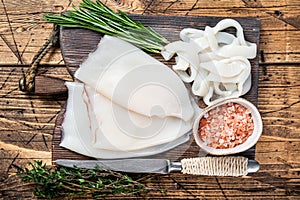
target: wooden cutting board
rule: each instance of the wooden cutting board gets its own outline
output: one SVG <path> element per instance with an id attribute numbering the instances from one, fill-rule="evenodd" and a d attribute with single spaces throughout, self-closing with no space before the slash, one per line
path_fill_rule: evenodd
<path id="1" fill-rule="evenodd" d="M 78 67 L 88 56 L 88 54 L 94 50 L 101 39 L 101 34 L 91 31 L 83 29 L 79 29 L 61 28 L 60 37 L 60 43 L 63 56 L 66 64 L 69 69 L 70 73 L 74 73 Z M 197 17 L 157 16 L 132 15 L 131 16 L 134 20 L 142 22 L 145 26 L 150 26 L 170 41 L 170 42 L 179 40 L 179 32 L 184 28 L 190 27 L 191 28 L 204 29 L 205 26 L 215 26 L 218 22 L 225 18 L 211 17 Z M 62 137 L 61 126 L 64 117 L 65 109 L 63 107 L 56 121 L 56 125 L 54 130 L 53 143 L 53 149 L 52 160 L 61 159 L 94 159 L 79 154 L 59 146 Z M 206 154 L 196 145 L 191 135 L 190 140 L 186 143 L 166 152 L 149 157 L 167 158 L 173 160 L 204 155 Z M 257 18 L 233 18 L 239 21 L 243 28 L 246 40 L 255 43 L 259 46 L 260 24 L 260 20 Z M 252 72 L 252 86 L 249 92 L 246 95 L 242 96 L 257 106 L 258 97 L 257 93 L 258 89 L 258 56 L 251 60 Z M 240 154 L 251 159 L 255 159 L 255 146 L 250 149 Z M 152 54 L 154 57 L 163 62 L 163 60 L 161 56 Z M 234 33 L 235 29 L 229 29 L 225 31 Z M 170 66 L 173 64 L 169 62 L 164 62 L 166 65 Z"/>

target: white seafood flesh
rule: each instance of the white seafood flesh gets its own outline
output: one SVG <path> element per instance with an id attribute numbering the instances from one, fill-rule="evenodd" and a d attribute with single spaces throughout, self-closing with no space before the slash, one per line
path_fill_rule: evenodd
<path id="1" fill-rule="evenodd" d="M 89 126 L 89 119 L 87 113 L 87 108 L 84 103 L 82 96 L 83 92 L 83 84 L 78 84 L 74 82 L 65 82 L 68 89 L 68 94 L 69 94 L 67 102 L 67 108 L 64 117 L 62 125 L 62 131 L 63 133 L 60 145 L 61 146 L 84 155 L 90 156 L 93 153 L 89 147 L 90 141 L 92 141 L 92 136 L 90 132 Z"/>
<path id="2" fill-rule="evenodd" d="M 191 127 L 192 121 L 185 122 L 179 118 L 173 117 L 160 118 L 156 116 L 149 117 L 128 110 L 116 104 L 105 97 L 88 86 L 85 86 L 85 91 L 90 101 L 86 102 L 89 112 L 94 113 L 96 122 L 92 124 L 97 127 L 92 128 L 92 135 L 95 136 L 93 147 L 107 150 L 120 151 L 129 151 L 141 149 L 169 142 L 178 138 L 190 131 Z"/>
<path id="3" fill-rule="evenodd" d="M 88 58 L 80 67 L 76 72 L 75 77 L 120 106 L 146 116 L 157 116 L 163 118 L 169 116 L 176 117 L 188 121 L 192 118 L 194 113 L 190 101 L 188 93 L 183 83 L 177 75 L 169 68 L 160 62 L 136 47 L 122 40 L 109 36 L 104 36 L 101 41 L 96 51 L 90 54 Z"/>
<path id="4" fill-rule="evenodd" d="M 100 158 L 117 158 L 150 155 L 167 150 L 187 141 L 192 128 L 193 119 L 199 111 L 194 107 L 198 107 L 191 98 L 184 84 L 174 71 L 134 46 L 117 38 L 104 36 L 95 52 L 91 53 L 85 62 L 80 66 L 75 75 L 79 81 L 66 83 L 69 93 L 65 118 L 62 126 L 63 132 L 62 146 L 85 155 Z"/>
<path id="5" fill-rule="evenodd" d="M 239 23 L 232 19 L 223 19 L 214 27 L 206 26 L 204 30 L 201 30 L 190 28 L 183 29 L 180 33 L 180 37 L 183 41 L 177 41 L 166 45 L 164 50 L 161 53 L 165 60 L 169 60 L 176 54 L 175 60 L 176 64 L 172 67 L 183 81 L 188 83 L 192 83 L 192 90 L 193 94 L 202 97 L 204 101 L 207 105 L 211 105 L 222 99 L 235 97 L 239 97 L 249 91 L 251 87 L 251 68 L 249 60 L 256 57 L 256 44 L 254 43 L 247 42 L 244 37 L 243 29 Z M 221 31 L 230 27 L 234 27 L 236 30 L 236 35 L 231 34 Z"/>
<path id="6" fill-rule="evenodd" d="M 102 149 L 94 147 L 94 136 L 91 130 L 90 117 L 87 106 L 85 101 L 87 97 L 84 88 L 84 84 L 76 82 L 67 82 L 66 85 L 68 89 L 69 96 L 67 102 L 67 106 L 66 111 L 64 116 L 64 120 L 62 125 L 63 135 L 60 146 L 64 147 L 78 153 L 91 157 L 108 159 L 133 157 L 153 155 L 154 154 L 163 152 L 175 147 L 189 140 L 189 133 L 183 135 L 174 140 L 167 143 L 133 151 L 115 151 Z"/>

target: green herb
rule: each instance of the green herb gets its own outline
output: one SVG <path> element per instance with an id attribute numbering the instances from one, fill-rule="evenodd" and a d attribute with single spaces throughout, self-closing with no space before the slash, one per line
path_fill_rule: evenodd
<path id="1" fill-rule="evenodd" d="M 145 27 L 142 23 L 133 21 L 128 15 L 118 9 L 117 13 L 116 13 L 106 6 L 99 0 L 96 0 L 96 2 L 89 0 L 84 0 L 80 3 L 79 8 L 73 5 L 74 11 L 70 11 L 61 14 L 61 16 L 56 15 L 52 14 L 45 14 L 44 16 L 47 20 L 49 22 L 55 23 L 61 26 L 75 28 L 83 28 L 93 30 L 105 34 L 117 37 L 124 40 L 129 42 L 146 51 L 155 53 L 159 53 L 168 42 L 165 38 L 155 31 L 150 27 Z"/>
<path id="2" fill-rule="evenodd" d="M 146 186 L 138 181 L 133 179 L 127 175 L 112 171 L 99 168 L 91 169 L 81 169 L 77 167 L 72 168 L 56 167 L 49 167 L 42 163 L 42 161 L 34 161 L 33 163 L 29 163 L 31 169 L 26 168 L 18 170 L 18 173 L 22 175 L 22 182 L 31 182 L 36 186 L 33 194 L 38 197 L 52 199 L 52 198 L 76 195 L 90 195 L 94 198 L 99 198 L 111 194 L 138 194 L 150 190 Z"/>

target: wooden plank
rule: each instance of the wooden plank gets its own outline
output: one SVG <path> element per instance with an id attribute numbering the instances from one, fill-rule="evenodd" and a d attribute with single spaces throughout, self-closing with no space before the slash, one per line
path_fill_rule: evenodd
<path id="1" fill-rule="evenodd" d="M 259 83 L 259 108 L 263 115 L 263 120 L 265 127 L 263 136 L 273 136 L 266 141 L 274 141 L 274 137 L 277 141 L 283 140 L 287 141 L 287 145 L 290 140 L 299 138 L 299 114 L 297 104 L 285 111 L 276 111 L 276 109 L 280 109 L 286 99 L 289 103 L 293 103 L 293 100 L 299 99 L 299 86 L 297 86 L 297 75 L 300 69 L 297 65 L 286 65 L 284 66 L 279 65 L 261 66 L 259 69 L 260 78 Z M 11 116 L 10 124 L 6 121 L 2 126 L 2 130 L 21 130 L 19 131 L 26 130 L 30 131 L 31 127 L 23 126 L 17 122 L 16 118 L 12 118 L 13 116 L 18 117 L 18 112 L 23 110 L 28 113 L 19 118 L 27 121 L 31 121 L 33 126 L 35 120 L 35 116 L 32 111 L 30 104 L 22 92 L 17 92 L 20 94 L 12 97 L 6 97 L 1 101 L 2 109 L 2 116 Z M 48 115 L 52 107 L 54 113 L 60 110 L 60 105 L 54 106 L 55 102 L 51 103 L 51 98 L 45 98 L 45 96 L 43 101 L 37 100 L 41 98 L 33 96 L 31 98 L 38 101 L 34 104 L 37 111 L 37 117 L 42 119 L 39 121 L 45 121 L 54 116 Z M 7 82 L 9 86 L 5 86 L 2 90 L 6 88 L 8 89 L 18 81 L 18 79 L 21 75 L 21 71 L 18 67 L 17 70 L 11 72 L 10 67 L 8 66 L 2 68 L 6 75 L 2 78 L 1 83 L 5 80 L 7 76 L 11 73 L 10 77 Z M 63 78 L 63 73 L 65 73 L 65 79 L 69 75 L 64 71 L 62 67 L 57 66 L 47 75 L 59 75 Z M 268 156 L 272 157 L 272 145 L 266 149 L 266 145 L 263 143 L 257 143 L 262 145 L 264 151 L 269 152 Z M 42 130 L 43 132 L 47 131 L 51 134 L 53 126 L 53 121 L 51 121 L 52 126 Z M 284 93 L 287 89 L 294 85 L 293 90 Z M 258 156 L 259 161 L 264 161 L 263 156 L 260 160 Z M 61 104 L 64 104 L 65 100 L 61 100 Z M 291 116 L 293 119 L 294 123 L 291 123 Z M 284 71 L 288 73 L 288 75 L 284 75 Z M 45 101 L 49 102 L 46 104 L 42 103 Z M 291 146 L 286 149 L 293 149 Z M 40 109 L 45 111 L 41 112 L 40 113 Z M 265 66 L 268 69 L 264 69 Z M 270 78 L 269 75 L 273 75 Z M 260 155 L 258 152 L 256 155 Z M 270 162 L 275 162 L 271 160 Z"/>
<path id="2" fill-rule="evenodd" d="M 296 1 L 262 1 L 256 2 L 236 0 L 232 2 L 228 0 L 208 2 L 188 0 L 184 2 L 176 1 L 151 1 L 151 5 L 146 1 L 106 1 L 107 5 L 113 8 L 122 10 L 129 13 L 159 15 L 177 15 L 181 16 L 185 15 L 198 16 L 215 16 L 216 14 L 221 17 L 237 17 L 241 16 L 248 17 L 259 17 L 261 20 L 261 31 L 284 31 L 283 35 L 289 35 L 289 31 L 299 30 L 299 7 Z M 65 0 L 61 1 L 53 0 L 51 5 L 48 1 L 41 1 L 39 4 L 32 0 L 23 2 L 22 6 L 18 5 L 13 1 L 4 1 L 10 20 L 10 24 L 14 34 L 13 40 L 9 24 L 2 6 L 0 4 L 0 34 L 6 38 L 10 46 L 18 49 L 23 58 L 25 64 L 29 64 L 34 55 L 49 36 L 52 28 L 52 24 L 46 24 L 42 16 L 44 13 L 57 13 L 68 5 L 69 1 Z M 280 41 L 265 48 L 262 48 L 266 53 L 265 57 L 267 62 L 293 62 L 299 60 L 298 53 L 295 58 L 295 52 L 291 51 L 287 52 L 276 52 L 277 49 L 281 49 L 286 46 L 286 43 Z M 4 41 L 0 38 L 0 64 L 11 63 L 18 64 L 18 60 L 8 47 Z M 62 58 L 59 50 L 55 50 L 52 54 L 48 53 L 41 63 L 51 63 L 53 64 L 62 63 Z M 284 37 L 277 37 L 275 33 L 273 36 L 269 36 L 265 39 L 263 36 L 261 39 L 261 44 L 270 41 L 275 41 Z M 299 43 L 290 42 L 291 49 L 296 49 L 299 45 Z M 76 0 L 73 4 L 77 5 L 81 0 Z M 14 47 L 14 40 L 18 46 Z M 274 53 L 279 54 L 275 57 Z"/>
<path id="3" fill-rule="evenodd" d="M 230 6 L 221 8 L 219 7 L 214 8 L 202 7 L 198 7 L 192 11 L 187 14 L 190 16 L 210 16 L 217 17 L 215 16 L 224 17 L 257 17 L 261 19 L 261 27 L 263 31 L 272 31 L 276 30 L 281 31 L 291 31 L 299 29 L 297 24 L 299 19 L 299 6 L 293 6 L 287 5 L 289 6 L 266 8 L 258 8 L 236 7 L 234 8 Z M 52 25 L 44 22 L 47 22 L 43 18 L 43 14 L 48 13 L 48 11 L 40 11 L 38 14 L 22 13 L 18 11 L 17 13 L 11 13 L 10 17 L 12 29 L 16 35 L 27 35 L 29 40 L 30 35 L 34 45 L 38 41 L 34 39 L 44 40 L 47 38 L 37 38 L 38 34 L 49 34 L 51 30 Z M 173 9 L 169 8 L 166 12 L 160 7 L 155 7 L 156 10 L 152 10 L 152 12 L 148 12 L 144 13 L 142 11 L 130 10 L 120 7 L 123 11 L 132 14 L 156 15 L 165 16 L 186 16 L 188 11 L 189 11 L 188 7 L 180 9 Z M 5 14 L 0 13 L 0 33 L 9 35 L 10 31 Z M 55 10 L 50 13 L 57 13 Z"/>
<path id="4" fill-rule="evenodd" d="M 288 199 L 299 199 L 300 168 L 299 163 L 299 102 L 299 87 L 298 80 L 300 55 L 299 50 L 299 0 L 288 0 L 284 1 L 270 0 L 219 0 L 200 1 L 190 0 L 181 1 L 171 0 L 164 1 L 152 0 L 124 0 L 120 1 L 106 0 L 107 4 L 114 9 L 120 9 L 126 12 L 136 14 L 165 15 L 177 15 L 210 16 L 217 15 L 223 17 L 259 17 L 261 21 L 261 33 L 260 44 L 264 59 L 260 58 L 258 93 L 259 94 L 258 107 L 263 116 L 264 132 L 256 147 L 256 158 L 261 164 L 261 170 L 250 177 L 241 179 L 231 178 L 198 177 L 175 174 L 164 176 L 154 176 L 146 185 L 154 189 L 147 194 L 137 197 L 125 197 L 121 195 L 110 195 L 109 199 L 147 199 Z M 22 75 L 21 68 L 26 66 L 17 66 L 18 60 L 0 37 L 0 65 L 14 64 L 0 69 L 0 91 L 1 95 L 0 106 L 0 128 L 0 141 L 5 143 L 14 145 L 12 149 L 1 143 L 2 153 L 8 157 L 1 159 L 0 172 L 0 199 L 35 199 L 32 193 L 34 187 L 20 182 L 20 177 L 14 175 L 16 170 L 11 164 L 23 167 L 34 158 L 43 160 L 47 163 L 51 163 L 51 154 L 43 155 L 43 150 L 42 134 L 46 134 L 47 143 L 51 144 L 54 121 L 50 119 L 60 108 L 57 103 L 57 97 L 60 104 L 64 104 L 65 99 L 58 97 L 27 96 L 17 90 L 19 77 Z M 51 24 L 46 24 L 42 17 L 44 13 L 59 11 L 68 4 L 68 0 L 35 1 L 3 0 L 7 8 L 13 31 L 19 51 L 23 52 L 23 59 L 27 65 L 36 52 L 47 38 L 52 28 Z M 14 45 L 4 10 L 1 1 L 0 6 L 0 34 L 4 34 L 10 44 Z M 64 66 L 50 65 L 47 66 L 53 68 L 48 74 L 53 77 L 58 76 L 66 81 L 70 79 L 66 71 L 62 70 Z M 60 52 L 58 48 L 54 54 L 48 54 L 43 63 L 61 64 Z M 44 123 L 51 120 L 43 130 L 38 130 L 40 121 Z M 27 146 L 23 144 L 35 134 L 37 134 Z M 31 151 L 25 151 L 21 148 L 37 150 L 33 157 Z M 90 199 L 90 196 L 84 196 L 71 199 Z M 159 189 L 167 189 L 166 193 L 161 193 Z M 77 5 L 81 0 L 72 1 Z M 39 118 L 39 123 L 35 121 L 35 117 Z M 29 102 L 33 100 L 33 106 Z M 26 122 L 26 126 L 20 123 Z M 9 116 L 9 121 L 5 118 Z M 10 138 L 6 134 L 11 134 Z"/>
<path id="5" fill-rule="evenodd" d="M 279 30 L 266 31 L 262 30 L 260 38 L 260 48 L 263 52 L 264 59 L 263 62 L 260 58 L 260 62 L 267 63 L 271 63 L 278 62 L 276 63 L 290 62 L 294 62 L 299 60 L 299 56 L 300 48 L 299 50 L 300 42 L 299 37 L 300 31 L 277 31 Z M 26 51 L 23 55 L 25 63 L 29 64 L 35 53 L 41 46 L 45 41 L 38 40 L 35 45 L 31 42 L 26 48 L 24 46 L 26 46 L 24 39 L 26 39 L 26 35 L 16 35 L 17 41 L 24 41 L 19 43 L 20 48 L 23 52 L 24 47 Z M 0 64 L 16 63 L 17 59 L 11 52 L 11 51 L 4 42 L 0 40 L 0 48 L 2 48 L 3 59 L 0 60 Z M 56 48 L 47 54 L 47 56 L 43 59 L 41 63 L 47 63 L 54 64 L 63 63 L 60 49 Z M 41 37 L 47 38 L 49 34 L 47 33 L 40 36 Z M 5 57 L 4 55 L 10 55 Z M 10 61 L 13 60 L 13 62 Z"/>
<path id="6" fill-rule="evenodd" d="M 198 8 L 248 8 L 263 8 L 261 7 L 270 8 L 283 8 L 291 6 L 297 6 L 300 4 L 297 0 L 275 1 L 277 0 L 261 0 L 253 2 L 246 0 L 234 0 L 210 1 L 212 2 L 205 1 L 201 1 L 185 0 L 184 2 L 171 0 L 163 1 L 156 0 L 150 1 L 135 0 L 117 1 L 109 0 L 105 1 L 101 1 L 105 3 L 110 7 L 114 9 L 121 9 L 129 12 L 129 11 L 141 14 L 145 9 L 149 11 L 161 9 L 165 9 L 165 7 L 169 7 L 168 9 L 180 10 L 189 9 L 193 7 L 197 9 Z M 48 1 L 44 0 L 37 2 L 34 0 L 27 0 L 19 4 L 14 1 L 5 1 L 5 4 L 9 13 L 14 13 L 16 9 L 21 13 L 38 14 L 44 11 L 54 11 L 62 8 L 67 6 L 69 2 L 66 0 L 56 0 Z M 72 3 L 78 5 L 82 0 L 73 0 Z M 33 11 L 32 8 L 36 8 Z"/>
<path id="7" fill-rule="evenodd" d="M 299 87 L 298 80 L 299 68 L 297 63 L 293 64 L 284 65 L 272 64 L 267 64 L 260 63 L 261 65 L 259 68 L 259 94 L 263 94 L 258 98 L 263 98 L 259 104 L 269 104 L 267 105 L 274 106 L 283 105 L 286 100 L 286 104 L 291 104 L 299 98 Z M 3 100 L 0 104 L 4 107 L 9 105 L 13 99 L 19 99 L 25 102 L 27 101 L 28 96 L 18 90 L 18 82 L 22 74 L 22 67 L 24 71 L 28 66 L 13 66 L 7 65 L 0 67 L 1 74 L 0 79 L 0 94 L 3 98 L 8 97 L 6 101 Z M 49 77 L 54 77 L 59 78 L 66 81 L 70 81 L 72 80 L 65 67 L 65 66 L 54 65 L 50 66 L 45 66 L 39 69 L 39 72 Z M 38 96 L 34 96 L 34 95 L 29 98 L 36 99 L 50 99 L 54 97 Z M 66 97 L 56 96 L 55 99 L 59 101 L 63 104 Z M 20 103 L 20 107 L 23 106 L 23 102 L 17 102 Z M 283 99 L 284 94 L 289 95 Z M 268 112 L 268 110 L 264 110 L 263 112 Z M 13 92 L 7 95 L 5 95 L 10 92 Z M 16 89 L 15 92 L 11 90 Z M 276 101 L 273 102 L 275 97 Z M 291 92 L 287 91 L 291 89 Z M 52 106 L 47 106 L 50 108 Z M 266 103 L 263 101 L 267 101 Z"/>
<path id="8" fill-rule="evenodd" d="M 208 199 L 224 199 L 228 198 L 241 199 L 260 199 L 263 197 L 275 199 L 293 197 L 295 195 L 291 190 L 291 193 L 287 194 L 284 189 L 275 189 L 274 186 L 264 183 L 250 181 L 244 182 L 245 188 L 236 188 L 231 190 L 226 187 L 222 188 L 226 183 L 231 181 L 236 184 L 239 181 L 235 181 L 232 179 L 228 179 L 225 183 L 223 182 L 220 183 L 221 190 L 214 189 L 211 184 L 217 185 L 217 179 L 211 179 L 215 182 L 208 182 L 208 185 L 205 184 L 208 178 L 199 178 L 194 180 L 196 181 L 189 185 L 184 184 L 186 181 L 180 177 L 170 176 L 160 176 L 162 177 L 153 178 L 150 183 L 148 181 L 148 186 L 154 189 L 145 195 L 134 197 L 128 197 L 120 195 L 113 195 L 109 196 L 109 199 L 117 199 L 126 198 L 143 199 L 147 198 L 160 199 L 171 199 L 172 196 L 175 199 L 199 199 L 203 198 Z M 6 182 L 0 184 L 6 186 L 7 189 L 4 195 L 17 198 L 32 198 L 29 191 L 32 190 L 32 187 L 21 184 L 17 177 L 14 176 L 9 178 Z M 165 193 L 160 192 L 157 188 L 161 188 L 160 180 L 166 182 L 165 188 L 167 189 Z M 71 199 L 89 199 L 89 196 L 82 197 L 75 197 Z M 21 186 L 23 189 L 23 191 L 16 189 Z M 169 182 L 166 181 L 174 179 L 177 182 L 170 181 Z M 256 187 L 258 191 L 254 191 L 254 187 Z M 8 183 L 11 184 L 7 188 Z M 218 179 L 219 183 L 221 181 Z"/>
<path id="9" fill-rule="evenodd" d="M 61 30 L 60 37 L 62 52 L 66 65 L 77 67 L 83 60 L 87 58 L 88 54 L 93 51 L 99 42 L 101 35 L 91 31 L 80 29 L 70 29 L 62 28 Z M 196 27 L 202 29 L 207 25 L 214 26 L 222 18 L 206 17 L 177 17 L 155 16 L 132 15 L 133 19 L 140 20 L 143 24 L 151 26 L 170 41 L 174 41 L 179 40 L 179 31 L 184 27 Z M 53 160 L 59 159 L 63 158 L 76 159 L 90 159 L 68 150 L 59 146 L 62 137 L 61 128 L 64 113 L 63 109 L 56 122 L 57 127 L 55 129 L 53 139 Z M 182 154 L 182 157 L 194 157 L 205 153 L 199 149 L 191 137 L 190 141 L 186 144 L 162 154 L 156 155 L 156 157 L 166 157 L 170 159 L 175 159 L 179 157 L 177 156 Z M 244 27 L 244 31 L 246 40 L 259 44 L 259 32 L 260 22 L 255 18 L 236 18 Z M 252 67 L 252 86 L 250 92 L 244 97 L 246 98 L 256 104 L 257 104 L 257 93 L 258 71 L 258 57 L 257 57 L 251 61 Z M 254 158 L 255 146 L 249 150 L 242 154 L 252 159 Z M 163 62 L 163 60 L 160 55 L 151 55 Z M 168 65 L 168 62 L 164 63 Z"/>
<path id="10" fill-rule="evenodd" d="M 270 198 L 270 191 L 274 198 L 279 198 L 296 197 L 299 191 L 297 183 L 291 183 L 285 179 L 278 179 L 271 184 L 266 179 L 265 181 L 258 179 L 259 180 L 235 178 L 222 178 L 183 176 L 179 174 L 172 174 L 174 175 L 159 176 L 155 176 L 145 184 L 149 187 L 154 189 L 145 196 L 140 196 L 139 199 L 144 199 L 145 197 L 159 199 L 167 199 L 174 198 L 178 199 L 201 198 L 209 199 L 222 198 L 238 198 L 247 199 L 264 198 L 262 197 Z M 16 188 L 22 186 L 20 182 L 18 178 L 13 176 L 5 182 L 0 184 L 6 188 L 6 191 L 14 191 L 14 194 L 5 194 L 12 197 L 20 195 L 22 191 L 21 191 Z M 111 196 L 110 199 L 119 199 L 125 196 L 117 195 L 115 196 Z M 73 198 L 71 199 L 87 199 L 89 196 Z M 161 193 L 158 188 L 164 188 L 167 192 Z M 24 190 L 30 190 L 30 187 L 23 187 Z M 290 188 L 288 193 L 286 192 L 286 188 Z M 243 187 L 239 187 L 239 183 L 243 185 Z M 187 182 L 187 178 L 192 181 Z M 164 185 L 160 185 L 163 181 Z"/>

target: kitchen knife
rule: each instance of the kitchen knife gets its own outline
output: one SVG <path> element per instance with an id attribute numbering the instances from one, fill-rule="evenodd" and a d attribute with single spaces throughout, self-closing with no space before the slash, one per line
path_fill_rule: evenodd
<path id="1" fill-rule="evenodd" d="M 155 173 L 166 174 L 172 172 L 179 171 L 185 174 L 203 175 L 218 176 L 243 176 L 249 173 L 253 173 L 259 170 L 259 163 L 254 160 L 248 160 L 247 158 L 239 156 L 231 156 L 229 157 L 205 157 L 189 158 L 183 159 L 179 162 L 173 162 L 167 159 L 145 159 L 141 158 L 135 159 L 106 160 L 68 160 L 60 159 L 55 161 L 56 164 L 67 167 L 72 167 L 76 166 L 82 168 L 92 169 L 98 166 L 101 168 L 109 170 L 126 172 L 133 173 Z"/>

